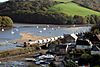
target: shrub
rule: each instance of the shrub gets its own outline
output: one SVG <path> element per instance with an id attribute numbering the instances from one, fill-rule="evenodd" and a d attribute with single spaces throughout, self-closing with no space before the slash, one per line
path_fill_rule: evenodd
<path id="1" fill-rule="evenodd" d="M 6 16 L 0 16 L 0 27 L 9 27 L 13 26 L 13 22 L 11 18 Z"/>

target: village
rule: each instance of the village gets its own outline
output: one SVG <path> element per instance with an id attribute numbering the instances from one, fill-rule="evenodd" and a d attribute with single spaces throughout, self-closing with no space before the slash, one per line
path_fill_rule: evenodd
<path id="1" fill-rule="evenodd" d="M 100 0 L 0 0 L 0 67 L 100 67 Z"/>
<path id="2" fill-rule="evenodd" d="M 91 32 L 87 32 L 85 33 L 69 34 L 65 34 L 62 36 L 54 37 L 36 41 L 29 40 L 29 42 L 24 42 L 24 47 L 31 47 L 36 44 L 38 45 L 37 50 L 41 51 L 42 50 L 46 50 L 45 53 L 37 53 L 35 54 L 31 57 L 29 57 L 25 58 L 25 60 L 30 62 L 34 62 L 34 64 L 44 66 L 48 66 L 48 65 L 52 67 L 84 67 L 82 66 L 87 67 L 92 67 L 94 65 L 98 65 L 96 64 L 100 65 L 100 63 L 97 62 L 100 60 L 99 56 L 100 58 L 100 35 L 89 33 Z M 95 58 L 96 57 L 98 58 Z"/>

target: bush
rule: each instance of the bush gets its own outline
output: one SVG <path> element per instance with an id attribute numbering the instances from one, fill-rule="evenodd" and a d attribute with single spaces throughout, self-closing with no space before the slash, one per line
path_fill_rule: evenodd
<path id="1" fill-rule="evenodd" d="M 9 27 L 13 26 L 13 22 L 11 18 L 6 16 L 0 16 L 0 27 Z"/>
<path id="2" fill-rule="evenodd" d="M 100 26 L 99 25 L 95 25 L 91 28 L 91 32 L 95 34 L 100 34 Z"/>

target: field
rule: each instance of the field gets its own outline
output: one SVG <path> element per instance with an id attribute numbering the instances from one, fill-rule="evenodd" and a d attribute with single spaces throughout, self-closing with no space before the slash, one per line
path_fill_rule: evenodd
<path id="1" fill-rule="evenodd" d="M 53 1 L 64 2 L 69 2 L 74 0 L 55 0 Z"/>
<path id="2" fill-rule="evenodd" d="M 81 6 L 75 3 L 70 2 L 68 3 L 62 3 L 55 5 L 54 6 L 49 8 L 50 11 L 57 12 L 64 13 L 68 15 L 72 15 L 73 16 L 74 15 L 85 16 L 93 14 L 99 15 L 100 17 L 100 12 L 97 12 L 89 9 Z"/>

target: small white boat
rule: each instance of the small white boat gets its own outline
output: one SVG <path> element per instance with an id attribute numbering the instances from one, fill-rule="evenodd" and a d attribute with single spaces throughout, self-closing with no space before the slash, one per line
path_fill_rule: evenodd
<path id="1" fill-rule="evenodd" d="M 14 34 L 16 32 L 12 31 L 11 34 Z"/>
<path id="2" fill-rule="evenodd" d="M 2 33 L 4 30 L 5 29 L 2 29 Z"/>
<path id="3" fill-rule="evenodd" d="M 15 30 L 18 32 L 19 30 L 16 28 Z"/>
<path id="4" fill-rule="evenodd" d="M 53 59 L 55 57 L 52 55 L 46 54 L 48 55 L 45 55 L 39 56 L 39 59 Z"/>
<path id="5" fill-rule="evenodd" d="M 54 30 L 54 28 L 51 29 Z"/>
<path id="6" fill-rule="evenodd" d="M 43 28 L 43 30 L 46 30 L 46 28 Z"/>
<path id="7" fill-rule="evenodd" d="M 58 30 L 60 27 L 61 26 L 58 26 Z"/>
<path id="8" fill-rule="evenodd" d="M 48 24 L 47 27 L 50 27 Z"/>
<path id="9" fill-rule="evenodd" d="M 38 31 L 41 33 L 42 33 L 42 31 Z"/>
<path id="10" fill-rule="evenodd" d="M 36 27 L 39 28 L 39 26 Z"/>
<path id="11" fill-rule="evenodd" d="M 32 58 L 25 58 L 26 61 L 34 61 L 32 62 L 38 61 L 36 59 Z"/>

